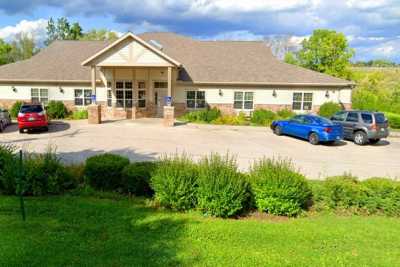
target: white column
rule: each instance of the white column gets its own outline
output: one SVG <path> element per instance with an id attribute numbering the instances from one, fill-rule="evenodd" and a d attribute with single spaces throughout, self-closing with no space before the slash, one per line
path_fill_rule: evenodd
<path id="1" fill-rule="evenodd" d="M 168 97 L 172 97 L 172 67 L 168 67 L 168 91 L 167 93 Z"/>
<path id="2" fill-rule="evenodd" d="M 97 100 L 96 85 L 96 66 L 92 65 L 91 68 L 91 85 L 93 94 L 96 96 L 96 100 L 94 104 L 96 104 Z"/>

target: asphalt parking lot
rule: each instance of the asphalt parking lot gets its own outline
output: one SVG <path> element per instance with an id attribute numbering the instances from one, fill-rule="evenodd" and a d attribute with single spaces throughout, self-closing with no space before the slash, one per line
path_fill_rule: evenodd
<path id="1" fill-rule="evenodd" d="M 0 143 L 12 144 L 32 152 L 43 152 L 50 146 L 54 147 L 61 158 L 67 162 L 80 162 L 90 156 L 100 153 L 109 152 L 125 155 L 134 160 L 153 160 L 164 154 L 178 153 L 185 152 L 197 159 L 212 152 L 228 153 L 236 157 L 241 169 L 246 170 L 254 160 L 264 157 L 278 157 L 291 159 L 297 168 L 310 178 L 321 179 L 327 176 L 338 175 L 348 172 L 361 178 L 388 176 L 394 178 L 400 178 L 400 137 L 391 137 L 375 145 L 359 146 L 347 141 L 332 145 L 323 145 L 313 146 L 305 141 L 285 136 L 275 136 L 269 129 L 260 127 L 199 125 L 181 125 L 171 128 L 162 127 L 162 121 L 158 119 L 142 119 L 134 121 L 123 121 L 109 122 L 99 125 L 90 125 L 85 121 L 74 121 L 52 122 L 49 132 L 38 132 L 19 134 L 15 124 L 8 127 L 4 133 L 0 133 Z"/>

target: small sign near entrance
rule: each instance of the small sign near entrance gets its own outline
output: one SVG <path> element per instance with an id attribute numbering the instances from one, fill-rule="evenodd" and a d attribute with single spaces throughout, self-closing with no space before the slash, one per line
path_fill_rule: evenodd
<path id="1" fill-rule="evenodd" d="M 96 95 L 91 95 L 91 99 L 92 103 L 96 103 Z"/>
<path id="2" fill-rule="evenodd" d="M 165 99 L 165 103 L 168 107 L 169 106 L 172 104 L 172 97 L 170 96 L 165 96 L 164 101 Z"/>

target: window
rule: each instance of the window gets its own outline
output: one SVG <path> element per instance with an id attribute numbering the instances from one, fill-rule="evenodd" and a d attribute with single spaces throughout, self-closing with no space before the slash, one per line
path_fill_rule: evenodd
<path id="1" fill-rule="evenodd" d="M 168 83 L 166 82 L 154 82 L 154 87 L 155 89 L 162 88 L 168 88 Z"/>
<path id="2" fill-rule="evenodd" d="M 91 95 L 92 97 L 92 90 L 88 89 L 75 89 L 74 92 L 74 104 L 77 106 L 86 106 L 91 104 L 92 102 Z"/>
<path id="3" fill-rule="evenodd" d="M 234 95 L 234 109 L 242 109 L 249 110 L 253 109 L 253 92 L 235 92 Z"/>
<path id="4" fill-rule="evenodd" d="M 295 110 L 305 110 L 307 111 L 312 110 L 313 93 L 306 93 L 297 92 L 293 93 L 293 98 L 292 109 Z"/>
<path id="5" fill-rule="evenodd" d="M 198 108 L 205 108 L 205 92 L 203 91 L 186 91 L 186 104 L 187 108 L 197 109 Z"/>
<path id="6" fill-rule="evenodd" d="M 144 90 L 139 90 L 138 93 L 138 107 L 141 108 L 145 108 L 146 106 L 146 91 Z"/>
<path id="7" fill-rule="evenodd" d="M 345 121 L 347 114 L 347 112 L 340 112 L 336 114 L 332 117 L 332 120 L 337 121 Z"/>
<path id="8" fill-rule="evenodd" d="M 38 88 L 31 88 L 31 102 L 34 103 L 41 103 L 45 105 L 48 103 L 48 89 Z"/>
<path id="9" fill-rule="evenodd" d="M 352 112 L 348 113 L 348 115 L 346 121 L 351 122 L 358 122 L 358 114 L 359 113 Z"/>
<path id="10" fill-rule="evenodd" d="M 371 124 L 373 123 L 373 119 L 372 114 L 370 114 L 362 113 L 361 116 L 364 123 Z"/>
<path id="11" fill-rule="evenodd" d="M 376 123 L 385 123 L 387 120 L 384 114 L 382 113 L 375 113 L 375 119 Z"/>
<path id="12" fill-rule="evenodd" d="M 133 105 L 133 85 L 132 81 L 116 81 L 115 88 L 116 86 L 116 107 L 123 108 L 131 108 Z"/>

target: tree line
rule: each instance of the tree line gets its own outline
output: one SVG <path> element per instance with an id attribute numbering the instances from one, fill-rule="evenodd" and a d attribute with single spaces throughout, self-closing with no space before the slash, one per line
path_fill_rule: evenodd
<path id="1" fill-rule="evenodd" d="M 46 39 L 43 44 L 46 46 L 50 45 L 53 41 L 60 40 L 116 40 L 118 37 L 117 33 L 104 29 L 92 29 L 85 32 L 79 23 L 80 22 L 75 22 L 71 23 L 66 17 L 61 17 L 55 20 L 51 17 L 48 21 L 48 24 L 46 28 Z M 0 65 L 2 65 L 28 59 L 40 51 L 40 46 L 36 43 L 35 36 L 21 33 L 22 34 L 17 35 L 14 40 L 7 42 L 0 38 Z"/>

